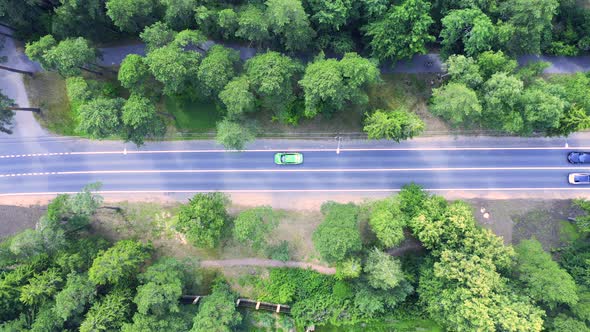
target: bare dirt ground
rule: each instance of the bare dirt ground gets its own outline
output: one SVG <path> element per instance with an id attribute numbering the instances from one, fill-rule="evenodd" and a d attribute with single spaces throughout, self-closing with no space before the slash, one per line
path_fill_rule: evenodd
<path id="1" fill-rule="evenodd" d="M 0 205 L 0 238 L 12 235 L 27 228 L 34 228 L 36 223 L 40 217 L 44 214 L 46 210 L 45 206 L 35 205 L 29 207 L 25 207 L 9 205 Z"/>

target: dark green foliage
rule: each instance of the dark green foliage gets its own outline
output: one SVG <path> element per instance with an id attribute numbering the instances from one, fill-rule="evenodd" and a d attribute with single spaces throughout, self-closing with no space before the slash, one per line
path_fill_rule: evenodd
<path id="1" fill-rule="evenodd" d="M 379 71 L 376 64 L 372 61 L 361 57 L 355 53 L 347 53 L 340 61 L 333 59 L 325 59 L 322 53 L 315 60 L 315 61 L 307 65 L 304 76 L 299 82 L 305 94 L 305 116 L 312 118 L 321 113 L 331 113 L 342 109 L 346 103 L 365 104 L 369 101 L 365 89 L 368 84 L 376 82 L 379 78 Z"/>
<path id="2" fill-rule="evenodd" d="M 142 30 L 146 26 L 156 21 L 155 12 L 158 3 L 154 0 L 106 0 L 106 12 L 115 25 L 122 31 L 132 33 L 136 33 Z"/>
<path id="3" fill-rule="evenodd" d="M 272 232 L 278 225 L 278 220 L 275 214 L 273 213 L 272 208 L 263 206 L 242 211 L 234 221 L 233 236 L 239 242 L 253 248 L 255 250 L 260 250 L 265 248 Z"/>
<path id="4" fill-rule="evenodd" d="M 380 19 L 369 23 L 364 29 L 365 35 L 369 40 L 369 46 L 373 56 L 381 60 L 391 59 L 395 60 L 409 58 L 417 53 L 426 53 L 426 43 L 434 40 L 434 37 L 429 35 L 428 30 L 433 21 L 429 14 L 430 4 L 423 0 L 405 0 L 399 5 L 391 6 L 388 12 Z"/>
<path id="5" fill-rule="evenodd" d="M 399 108 L 398 110 L 390 111 L 377 110 L 369 115 L 365 121 L 365 125 L 363 129 L 367 134 L 369 139 L 389 139 L 398 142 L 412 138 L 422 133 L 425 127 L 424 122 L 414 113 L 409 112 Z"/>
<path id="6" fill-rule="evenodd" d="M 255 133 L 254 128 L 250 125 L 233 121 L 228 118 L 226 118 L 216 124 L 217 130 L 216 141 L 227 149 L 230 150 L 243 150 L 247 144 L 255 139 Z"/>
<path id="7" fill-rule="evenodd" d="M 444 58 L 452 54 L 465 54 L 469 56 L 475 56 L 484 51 L 490 50 L 495 43 L 495 28 L 489 17 L 477 8 L 469 9 L 453 10 L 448 13 L 441 21 L 443 28 L 440 34 L 442 47 L 441 54 Z"/>
<path id="8" fill-rule="evenodd" d="M 129 278 L 137 273 L 146 260 L 150 258 L 151 254 L 151 246 L 146 246 L 139 242 L 131 240 L 124 240 L 118 242 L 112 247 L 102 252 L 94 259 L 93 263 L 88 272 L 90 281 L 98 285 L 113 285 L 124 284 L 129 281 Z"/>
<path id="9" fill-rule="evenodd" d="M 143 144 L 145 138 L 156 138 L 162 136 L 166 130 L 165 125 L 157 113 L 155 105 L 149 99 L 138 94 L 132 94 L 122 107 L 121 121 L 125 128 L 126 132 L 125 139 L 134 143 L 139 146 Z"/>
<path id="10" fill-rule="evenodd" d="M 102 298 L 99 302 L 95 302 L 86 315 L 85 318 L 80 327 L 80 332 L 109 331 L 119 329 L 125 322 L 128 318 L 131 309 L 130 305 L 131 303 L 130 292 L 126 290 L 125 291 L 115 290 Z"/>
<path id="11" fill-rule="evenodd" d="M 330 262 L 336 262 L 341 261 L 351 254 L 361 249 L 361 240 L 357 222 L 358 208 L 353 204 L 340 204 L 329 202 L 322 205 L 322 212 L 324 215 L 324 221 L 318 226 L 313 235 L 313 241 L 316 248 L 320 253 L 324 259 Z"/>
<path id="12" fill-rule="evenodd" d="M 114 33 L 112 24 L 106 14 L 104 6 L 104 1 L 100 0 L 60 0 L 61 5 L 55 8 L 51 23 L 51 33 L 61 39 L 74 36 L 80 36 L 94 40 L 105 40 L 118 37 L 117 33 Z"/>
<path id="13" fill-rule="evenodd" d="M 574 305 L 579 301 L 576 292 L 576 285 L 572 277 L 564 270 L 560 268 L 556 262 L 552 260 L 550 254 L 545 252 L 542 247 L 540 242 L 535 239 L 521 241 L 516 247 L 517 261 L 516 271 L 518 279 L 526 285 L 526 289 L 531 298 L 546 305 L 551 308 L 555 308 L 558 304 L 563 303 L 570 305 Z"/>
<path id="14" fill-rule="evenodd" d="M 139 35 L 142 40 L 146 45 L 146 50 L 149 52 L 156 49 L 164 46 L 170 43 L 175 39 L 177 32 L 171 29 L 168 25 L 160 21 L 146 27 Z M 138 56 L 130 54 L 126 57 L 134 56 Z"/>
<path id="15" fill-rule="evenodd" d="M 260 7 L 253 5 L 247 5 L 245 8 L 238 12 L 238 16 L 237 21 L 238 27 L 235 35 L 251 42 L 261 43 L 266 41 L 270 38 L 268 17 L 267 19 L 264 12 Z"/>
<path id="16" fill-rule="evenodd" d="M 83 313 L 88 305 L 92 302 L 96 296 L 96 287 L 86 276 L 73 273 L 68 275 L 66 285 L 55 297 L 55 305 L 53 309 L 57 317 L 58 317 L 64 321 L 73 320 Z"/>
<path id="17" fill-rule="evenodd" d="M 267 254 L 267 256 L 271 259 L 275 260 L 284 261 L 285 262 L 290 260 L 291 258 L 289 242 L 288 242 L 284 240 L 275 245 L 269 245 L 266 250 Z"/>
<path id="18" fill-rule="evenodd" d="M 80 106 L 79 111 L 79 125 L 77 130 L 88 135 L 93 138 L 102 139 L 121 133 L 122 127 L 121 116 L 124 103 L 124 99 L 120 98 L 112 98 L 98 97 Z"/>
<path id="19" fill-rule="evenodd" d="M 386 248 L 395 247 L 403 241 L 404 237 L 403 229 L 406 225 L 408 221 L 406 215 L 402 213 L 400 206 L 400 200 L 397 198 L 389 198 L 375 202 L 371 207 L 369 223 L 381 246 Z"/>
<path id="20" fill-rule="evenodd" d="M 184 233 L 192 244 L 198 247 L 213 248 L 218 244 L 222 231 L 228 218 L 226 207 L 229 203 L 228 197 L 221 193 L 208 193 L 204 194 L 197 194 L 186 204 L 181 207 L 178 214 L 176 227 L 180 232 Z"/>
<path id="21" fill-rule="evenodd" d="M 236 74 L 236 66 L 239 60 L 239 52 L 219 45 L 214 45 L 208 50 L 207 54 L 199 66 L 197 76 L 203 89 L 200 91 L 206 96 L 217 96 Z"/>
<path id="22" fill-rule="evenodd" d="M 241 322 L 242 318 L 241 314 L 236 311 L 235 300 L 235 296 L 227 284 L 223 280 L 218 280 L 213 287 L 212 293 L 201 301 L 199 310 L 193 321 L 193 326 L 191 330 L 195 332 L 204 331 L 230 332 Z"/>
<path id="23" fill-rule="evenodd" d="M 300 0 L 267 0 L 266 3 L 267 8 L 265 13 L 269 23 L 270 28 L 280 39 L 282 44 L 287 51 L 302 51 L 307 49 L 312 39 L 315 35 L 315 31 L 311 28 L 309 20 Z"/>

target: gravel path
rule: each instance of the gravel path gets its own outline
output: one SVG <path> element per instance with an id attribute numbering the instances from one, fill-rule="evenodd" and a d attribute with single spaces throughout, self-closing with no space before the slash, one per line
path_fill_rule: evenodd
<path id="1" fill-rule="evenodd" d="M 210 268 L 216 268 L 240 266 L 276 267 L 284 267 L 295 268 L 310 269 L 323 274 L 335 274 L 337 269 L 324 266 L 309 263 L 292 261 L 282 262 L 284 261 L 254 258 L 245 258 L 243 259 L 212 260 L 205 260 L 200 262 L 200 266 Z"/>

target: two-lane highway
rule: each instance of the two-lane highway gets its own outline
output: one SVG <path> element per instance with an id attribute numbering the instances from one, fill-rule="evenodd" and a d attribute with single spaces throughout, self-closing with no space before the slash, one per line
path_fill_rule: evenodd
<path id="1" fill-rule="evenodd" d="M 567 183 L 567 175 L 572 172 L 590 171 L 586 167 L 569 164 L 566 159 L 567 152 L 577 150 L 590 150 L 590 147 L 463 147 L 354 148 L 340 148 L 338 155 L 334 149 L 288 149 L 304 153 L 305 164 L 293 166 L 278 166 L 273 163 L 273 153 L 286 150 L 261 149 L 238 152 L 227 152 L 220 150 L 123 150 L 50 152 L 14 155 L 0 155 L 0 195 L 69 192 L 75 192 L 88 183 L 99 181 L 103 183 L 103 191 L 111 192 L 274 191 L 339 191 L 393 191 L 412 181 L 430 190 L 585 190 L 588 187 L 572 186 Z"/>

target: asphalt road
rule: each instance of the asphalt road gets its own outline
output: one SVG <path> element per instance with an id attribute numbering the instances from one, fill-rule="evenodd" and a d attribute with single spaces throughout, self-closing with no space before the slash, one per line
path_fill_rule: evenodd
<path id="1" fill-rule="evenodd" d="M 566 148 L 548 139 L 511 141 L 498 139 L 483 140 L 471 139 L 460 142 L 449 140 L 445 143 L 420 141 L 396 145 L 389 143 L 362 143 L 346 142 L 339 150 L 333 141 L 323 145 L 310 143 L 273 148 L 263 143 L 244 152 L 225 152 L 214 148 L 207 148 L 206 143 L 191 142 L 153 144 L 139 150 L 114 143 L 84 145 L 78 142 L 46 142 L 46 149 L 37 153 L 9 154 L 10 144 L 0 146 L 0 195 L 69 192 L 77 192 L 86 184 L 98 181 L 103 182 L 103 192 L 158 192 L 239 191 L 299 192 L 332 191 L 336 192 L 395 191 L 410 182 L 415 182 L 430 190 L 547 190 L 589 190 L 590 186 L 572 186 L 567 183 L 567 175 L 572 172 L 590 171 L 589 167 L 570 165 L 566 159 L 567 152 L 575 150 L 590 150 L 582 145 Z M 305 164 L 293 166 L 279 166 L 272 163 L 275 151 L 296 150 L 304 153 Z"/>

